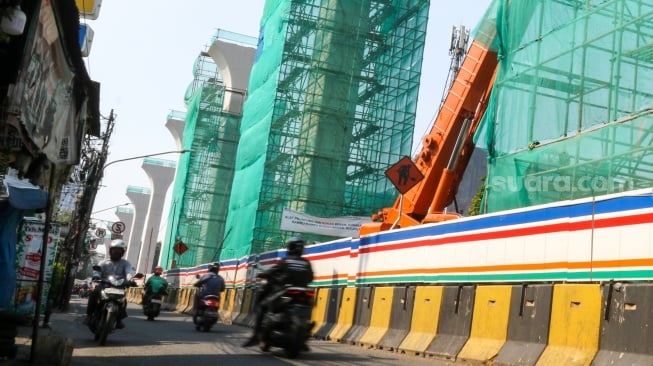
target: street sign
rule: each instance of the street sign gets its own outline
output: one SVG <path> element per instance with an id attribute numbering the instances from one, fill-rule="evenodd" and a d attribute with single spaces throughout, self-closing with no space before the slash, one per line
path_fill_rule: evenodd
<path id="1" fill-rule="evenodd" d="M 421 181 L 424 177 L 424 176 L 415 164 L 408 156 L 405 156 L 384 172 L 385 174 L 395 186 L 401 194 L 405 193 Z"/>
<path id="2" fill-rule="evenodd" d="M 181 255 L 189 249 L 187 245 L 181 241 L 179 241 L 174 245 L 173 249 L 177 255 Z"/>
<path id="3" fill-rule="evenodd" d="M 119 234 L 123 233 L 125 229 L 125 226 L 124 222 L 119 221 L 114 223 L 113 224 L 111 228 L 111 229 L 113 233 Z"/>
<path id="4" fill-rule="evenodd" d="M 96 237 L 100 238 L 104 238 L 106 235 L 106 230 L 103 228 L 97 228 L 95 232 Z"/>

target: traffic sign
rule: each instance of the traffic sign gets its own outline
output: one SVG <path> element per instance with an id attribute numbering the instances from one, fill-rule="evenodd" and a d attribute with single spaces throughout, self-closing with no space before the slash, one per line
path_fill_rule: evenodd
<path id="1" fill-rule="evenodd" d="M 106 230 L 103 228 L 96 228 L 96 229 L 95 233 L 96 237 L 100 238 L 104 238 L 106 235 Z"/>
<path id="2" fill-rule="evenodd" d="M 125 229 L 125 226 L 124 222 L 119 221 L 114 223 L 113 224 L 111 228 L 111 229 L 113 233 L 119 234 L 123 233 Z"/>
<path id="3" fill-rule="evenodd" d="M 421 181 L 424 177 L 424 176 L 412 160 L 407 156 L 405 156 L 384 172 L 385 174 L 395 186 L 401 194 L 405 193 Z"/>
<path id="4" fill-rule="evenodd" d="M 189 249 L 187 245 L 181 241 L 179 241 L 174 245 L 173 250 L 174 250 L 176 254 L 181 255 L 186 251 Z"/>

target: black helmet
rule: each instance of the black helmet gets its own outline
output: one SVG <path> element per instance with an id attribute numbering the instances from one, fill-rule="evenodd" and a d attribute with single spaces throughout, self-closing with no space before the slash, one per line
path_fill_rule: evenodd
<path id="1" fill-rule="evenodd" d="M 220 266 L 219 263 L 213 263 L 209 265 L 208 270 L 210 272 L 216 273 L 216 275 L 219 271 Z"/>
<path id="2" fill-rule="evenodd" d="M 300 237 L 291 237 L 287 242 L 287 251 L 288 255 L 292 255 L 301 256 L 303 253 L 304 247 L 306 243 L 304 239 Z"/>

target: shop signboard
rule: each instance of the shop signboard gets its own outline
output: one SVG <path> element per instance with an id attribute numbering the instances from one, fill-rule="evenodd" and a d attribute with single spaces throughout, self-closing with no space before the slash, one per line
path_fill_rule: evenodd
<path id="1" fill-rule="evenodd" d="M 13 305 L 15 312 L 25 314 L 34 314 L 36 304 L 37 288 L 42 259 L 44 260 L 42 255 L 45 226 L 44 222 L 40 220 L 29 218 L 25 218 L 21 224 L 16 252 L 16 261 L 15 266 L 17 274 L 17 282 Z M 52 223 L 47 240 L 45 262 L 44 280 L 41 303 L 40 312 L 42 315 L 45 310 L 50 284 L 52 277 L 54 262 L 60 230 L 59 224 Z"/>

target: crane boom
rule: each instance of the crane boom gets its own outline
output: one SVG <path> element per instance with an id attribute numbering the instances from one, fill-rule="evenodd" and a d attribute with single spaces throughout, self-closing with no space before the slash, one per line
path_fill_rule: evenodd
<path id="1" fill-rule="evenodd" d="M 474 148 L 473 136 L 485 111 L 494 80 L 495 72 L 498 64 L 497 53 L 475 40 L 470 47 L 429 133 L 424 137 L 422 150 L 416 158 L 415 164 L 424 176 L 422 181 L 396 199 L 392 207 L 382 209 L 374 216 L 374 221 L 362 225 L 359 232 L 362 235 L 391 229 L 397 227 L 405 227 L 457 218 L 459 214 L 447 214 L 442 211 L 452 202 L 463 174 L 469 161 Z"/>

